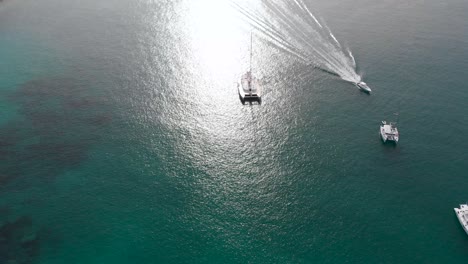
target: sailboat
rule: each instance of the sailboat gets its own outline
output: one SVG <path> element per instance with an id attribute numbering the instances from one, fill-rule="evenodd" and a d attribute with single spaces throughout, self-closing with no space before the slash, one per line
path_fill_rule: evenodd
<path id="1" fill-rule="evenodd" d="M 261 87 L 258 79 L 253 75 L 252 70 L 252 55 L 253 51 L 252 40 L 252 34 L 251 34 L 250 57 L 250 66 L 249 70 L 241 76 L 240 80 L 237 85 L 240 99 L 243 104 L 247 101 L 251 102 L 254 101 L 261 103 Z"/>

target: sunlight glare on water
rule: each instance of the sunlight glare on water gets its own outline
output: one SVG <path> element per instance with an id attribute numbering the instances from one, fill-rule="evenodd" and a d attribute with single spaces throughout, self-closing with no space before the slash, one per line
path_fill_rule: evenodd
<path id="1" fill-rule="evenodd" d="M 186 98 L 187 102 L 185 114 L 178 117 L 180 129 L 186 132 L 177 141 L 180 152 L 187 156 L 197 166 L 216 175 L 220 166 L 232 167 L 235 156 L 226 159 L 225 153 L 235 150 L 241 151 L 238 146 L 247 138 L 244 134 L 250 135 L 254 133 L 246 123 L 250 114 L 241 106 L 237 93 L 236 83 L 242 72 L 248 69 L 250 42 L 250 33 L 240 26 L 241 22 L 234 11 L 226 1 L 217 1 L 203 0 L 195 2 L 189 1 L 185 2 L 187 12 L 184 22 L 187 32 L 189 49 L 192 56 L 189 61 L 191 76 L 179 76 L 187 85 L 180 89 L 186 89 L 190 95 Z M 204 146 L 205 150 L 201 152 L 199 146 Z"/>
<path id="2" fill-rule="evenodd" d="M 218 81 L 223 78 L 232 78 L 236 71 L 240 69 L 239 63 L 244 55 L 242 52 L 248 51 L 245 44 L 246 34 L 240 30 L 239 21 L 235 15 L 235 11 L 224 1 L 201 0 L 195 2 L 191 1 L 187 1 L 187 9 L 186 24 L 189 35 L 190 43 L 196 62 L 201 69 L 205 78 L 212 78 L 211 80 Z"/>

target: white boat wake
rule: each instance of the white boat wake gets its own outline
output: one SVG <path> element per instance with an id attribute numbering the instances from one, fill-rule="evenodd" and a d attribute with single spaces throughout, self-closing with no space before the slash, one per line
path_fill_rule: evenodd
<path id="1" fill-rule="evenodd" d="M 261 0 L 263 10 L 253 10 L 233 0 L 231 2 L 232 6 L 244 16 L 252 26 L 262 33 L 276 46 L 280 49 L 289 53 L 304 62 L 312 65 L 322 70 L 336 75 L 348 82 L 357 83 L 361 82 L 361 77 L 356 71 L 356 62 L 352 53 L 349 49 L 342 46 L 338 40 L 333 34 L 324 21 L 318 18 L 312 13 L 310 8 L 301 0 L 294 0 L 290 1 L 282 0 Z"/>

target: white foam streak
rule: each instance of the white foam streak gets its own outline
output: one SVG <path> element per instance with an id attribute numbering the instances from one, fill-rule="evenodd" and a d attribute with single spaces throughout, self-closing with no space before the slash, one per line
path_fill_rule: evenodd
<path id="1" fill-rule="evenodd" d="M 353 55 L 348 49 L 344 50 L 338 40 L 324 22 L 320 23 L 319 19 L 312 13 L 307 5 L 301 0 L 294 0 L 290 2 L 286 0 L 261 0 L 266 10 L 253 10 L 242 6 L 234 2 L 239 0 L 230 0 L 235 8 L 245 16 L 253 26 L 266 36 L 273 43 L 281 49 L 286 51 L 304 62 L 311 63 L 315 66 L 336 74 L 346 81 L 353 82 L 359 82 L 361 78 L 356 72 L 356 63 Z"/>
<path id="2" fill-rule="evenodd" d="M 341 46 L 340 44 L 334 35 L 330 32 L 329 35 L 330 33 L 330 35 L 337 44 Z"/>
<path id="3" fill-rule="evenodd" d="M 316 17 L 315 17 L 305 4 L 300 0 L 294 0 L 295 3 L 300 7 L 301 7 L 301 9 L 307 12 L 314 20 L 320 28 L 324 28 L 323 27 Z"/>
<path id="4" fill-rule="evenodd" d="M 348 53 L 350 57 L 352 60 L 352 62 L 355 69 L 356 66 L 356 62 L 354 57 L 351 51 L 348 49 Z"/>

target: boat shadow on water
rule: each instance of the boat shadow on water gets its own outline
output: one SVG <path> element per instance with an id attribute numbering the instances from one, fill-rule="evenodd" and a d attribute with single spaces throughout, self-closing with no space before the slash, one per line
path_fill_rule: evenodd
<path id="1" fill-rule="evenodd" d="M 380 139 L 379 141 L 381 142 L 381 145 L 387 148 L 397 148 L 398 144 L 397 143 L 393 141 L 389 141 L 385 142 Z"/>
<path id="2" fill-rule="evenodd" d="M 377 140 L 380 142 L 381 148 L 384 151 L 390 153 L 395 153 L 397 154 L 401 152 L 404 148 L 403 146 L 399 146 L 401 145 L 391 141 L 384 142 L 379 136 L 379 138 L 375 140 Z"/>

